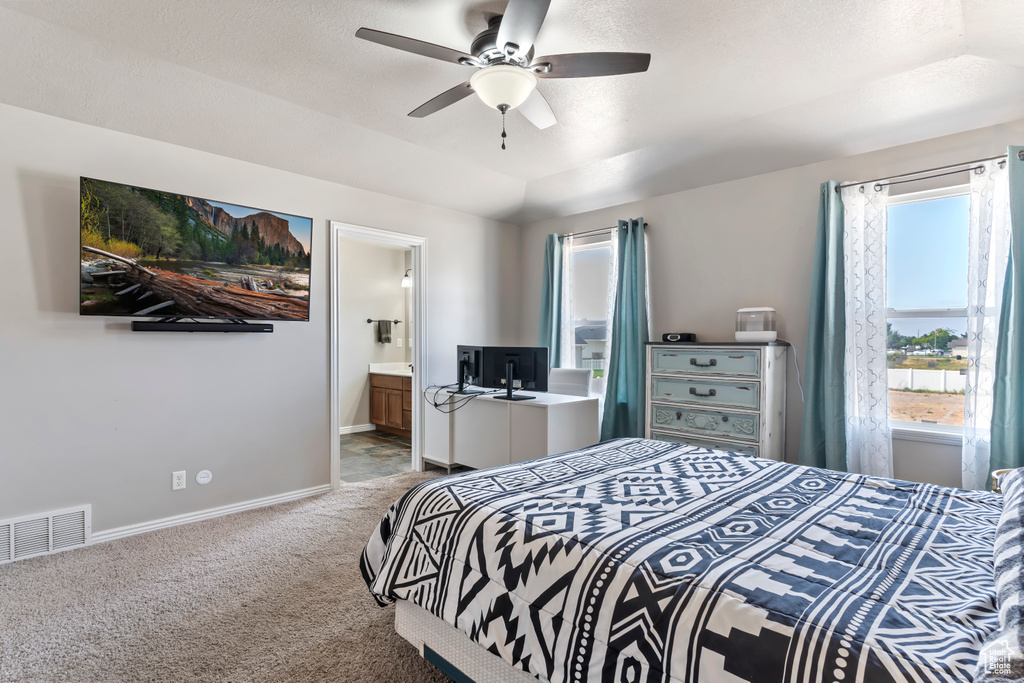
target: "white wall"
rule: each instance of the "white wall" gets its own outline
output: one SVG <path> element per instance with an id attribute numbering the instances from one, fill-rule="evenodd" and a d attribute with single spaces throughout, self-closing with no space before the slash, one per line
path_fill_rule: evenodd
<path id="1" fill-rule="evenodd" d="M 908 481 L 921 481 L 959 488 L 962 484 L 961 459 L 961 445 L 955 445 L 905 439 L 893 439 L 894 459 L 894 478 Z"/>
<path id="2" fill-rule="evenodd" d="M 522 296 L 521 343 L 535 343 L 537 337 L 544 238 L 547 233 L 580 231 L 615 225 L 618 219 L 644 217 L 648 224 L 652 332 L 656 338 L 668 331 L 695 332 L 702 341 L 727 341 L 733 339 L 735 309 L 748 306 L 774 306 L 778 311 L 779 335 L 795 343 L 797 359 L 804 360 L 819 184 L 827 179 L 850 180 L 868 179 L 1005 153 L 1007 145 L 1024 142 L 1024 120 L 1012 123 L 861 155 L 829 161 L 667 195 L 596 211 L 526 225 L 522 239 Z M 787 461 L 797 460 L 802 410 L 794 368 L 790 363 L 787 420 Z M 931 468 L 898 464 L 897 469 L 913 479 L 932 480 L 937 476 Z M 932 449 L 935 460 L 952 457 L 945 449 Z M 897 462 L 903 456 L 904 444 L 894 446 Z"/>
<path id="3" fill-rule="evenodd" d="M 405 353 L 403 360 L 410 364 L 412 360 L 412 354 L 413 340 L 415 333 L 415 322 L 413 314 L 412 288 L 403 288 L 405 305 L 404 310 L 403 324 L 400 329 L 404 336 L 403 346 Z M 412 266 L 412 249 L 405 251 L 402 274 L 405 275 L 406 271 L 411 270 Z"/>
<path id="4" fill-rule="evenodd" d="M 354 239 L 340 239 L 338 252 L 340 318 L 337 322 L 339 330 L 339 400 L 341 428 L 369 424 L 369 388 L 367 364 L 374 363 L 407 362 L 407 348 L 403 337 L 408 323 L 407 294 L 410 290 L 400 287 L 410 250 L 397 249 Z M 392 326 L 392 342 L 385 344 L 376 342 L 375 325 L 366 323 L 367 319 L 401 320 L 401 324 Z M 403 338 L 402 346 L 397 345 L 399 338 Z"/>
<path id="5" fill-rule="evenodd" d="M 424 375 L 427 381 L 452 381 L 457 343 L 511 344 L 517 339 L 519 229 L 513 226 L 152 140 L 0 105 L 0 236 L 3 277 L 0 302 L 0 518 L 92 502 L 94 531 L 102 530 L 329 483 L 329 423 L 327 223 L 330 219 L 428 237 L 429 355 Z M 78 316 L 78 184 L 80 174 L 313 217 L 311 322 L 277 323 L 271 335 L 143 334 L 130 332 L 126 320 Z M 171 492 L 170 472 L 185 468 L 191 475 L 204 467 L 214 471 L 213 483 Z M 345 148 L 338 148 L 338 164 L 346 160 Z"/>

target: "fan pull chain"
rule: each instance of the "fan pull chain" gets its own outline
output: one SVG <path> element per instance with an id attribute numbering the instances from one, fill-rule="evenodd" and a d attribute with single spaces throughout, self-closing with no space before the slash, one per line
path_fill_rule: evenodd
<path id="1" fill-rule="evenodd" d="M 501 111 L 502 115 L 502 131 L 501 136 L 502 140 L 501 149 L 504 150 L 506 149 L 505 139 L 507 138 L 507 134 L 505 128 L 505 118 L 507 109 L 503 108 Z"/>

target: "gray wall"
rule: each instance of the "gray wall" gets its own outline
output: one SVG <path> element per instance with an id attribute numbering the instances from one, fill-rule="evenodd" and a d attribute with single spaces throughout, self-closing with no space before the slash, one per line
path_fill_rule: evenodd
<path id="1" fill-rule="evenodd" d="M 0 518 L 92 502 L 94 532 L 329 483 L 328 263 L 327 226 L 329 219 L 428 237 L 429 354 L 426 381 L 452 380 L 455 345 L 468 339 L 491 344 L 513 344 L 517 337 L 519 231 L 517 227 L 126 134 L 0 105 L 0 239 L 3 246 L 0 312 Z M 78 316 L 78 176 L 96 177 L 313 217 L 311 322 L 278 324 L 271 335 L 142 334 L 129 332 L 127 321 Z M 190 484 L 185 491 L 170 491 L 171 471 L 187 469 Z M 206 487 L 196 486 L 192 477 L 201 468 L 213 470 L 215 480 Z"/>
<path id="2" fill-rule="evenodd" d="M 565 233 L 615 225 L 618 219 L 644 217 L 648 225 L 652 333 L 658 337 L 668 331 L 694 332 L 704 341 L 728 341 L 733 339 L 735 309 L 750 306 L 771 306 L 777 308 L 780 336 L 796 344 L 796 356 L 803 363 L 819 185 L 824 179 L 855 180 L 879 177 L 1005 153 L 1007 145 L 1024 142 L 1024 121 L 705 187 L 525 226 L 522 241 L 522 298 L 521 343 L 535 343 L 538 324 L 544 237 L 551 232 Z M 959 449 L 929 444 L 894 444 L 897 476 L 959 486 Z M 802 408 L 793 364 L 790 364 L 787 421 L 787 460 L 795 461 L 798 449 Z"/>
<path id="3" fill-rule="evenodd" d="M 329 483 L 327 223 L 331 219 L 428 237 L 428 357 L 424 380 L 439 383 L 455 379 L 451 362 L 456 344 L 535 344 L 544 234 L 612 225 L 617 218 L 642 215 L 650 222 L 653 331 L 690 330 L 709 340 L 730 339 L 736 307 L 763 304 L 779 309 L 781 335 L 795 342 L 802 361 L 818 185 L 822 180 L 876 177 L 998 153 L 1024 138 L 1023 122 L 678 193 L 604 210 L 526 226 L 521 235 L 516 227 L 0 104 L 0 241 L 3 245 L 0 338 L 0 518 L 86 503 L 94 505 L 94 530 L 98 531 Z M 272 336 L 131 334 L 126 321 L 78 316 L 78 176 L 84 175 L 312 216 L 314 220 L 311 322 L 278 324 Z M 958 448 L 906 442 L 897 444 L 896 476 L 956 485 Z M 213 484 L 172 493 L 169 481 L 172 470 L 213 470 Z M 801 408 L 791 367 L 788 458 L 795 458 Z"/>
<path id="4" fill-rule="evenodd" d="M 409 289 L 400 287 L 410 250 L 394 248 L 354 239 L 341 239 L 339 243 L 338 261 L 340 318 L 337 322 L 339 334 L 339 406 L 341 427 L 361 426 L 369 423 L 369 387 L 367 365 L 371 363 L 407 362 L 407 348 L 403 335 L 407 334 L 408 317 L 407 302 Z M 387 344 L 376 343 L 375 326 L 366 323 L 367 319 L 401 320 L 400 324 L 392 327 L 392 342 Z M 402 338 L 402 346 L 397 345 Z"/>

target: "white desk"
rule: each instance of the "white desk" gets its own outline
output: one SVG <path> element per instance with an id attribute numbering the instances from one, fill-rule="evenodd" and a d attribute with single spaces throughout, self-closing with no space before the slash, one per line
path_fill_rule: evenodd
<path id="1" fill-rule="evenodd" d="M 496 398 L 492 395 L 476 397 L 448 415 L 448 464 L 463 465 L 478 469 L 518 462 L 586 447 L 599 442 L 598 399 L 546 393 L 517 392 L 517 394 L 536 396 L 533 400 L 509 401 Z M 449 395 L 448 401 L 467 398 L 459 395 Z M 428 404 L 425 410 L 434 411 L 434 407 Z"/>

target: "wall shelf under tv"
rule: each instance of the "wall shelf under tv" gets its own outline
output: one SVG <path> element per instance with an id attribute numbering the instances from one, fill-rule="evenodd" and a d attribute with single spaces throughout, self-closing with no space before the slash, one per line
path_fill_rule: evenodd
<path id="1" fill-rule="evenodd" d="M 227 333 L 272 333 L 274 329 L 273 324 L 265 323 L 253 323 L 240 320 L 209 322 L 202 322 L 172 318 L 168 318 L 157 321 L 133 321 L 131 327 L 132 331 L 147 332 L 204 332 Z"/>

